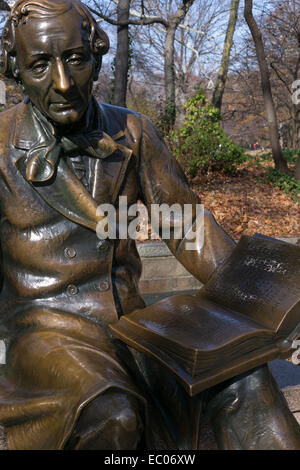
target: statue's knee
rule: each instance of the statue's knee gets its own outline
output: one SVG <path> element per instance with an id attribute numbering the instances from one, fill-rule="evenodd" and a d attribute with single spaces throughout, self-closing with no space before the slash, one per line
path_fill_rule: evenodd
<path id="1" fill-rule="evenodd" d="M 276 384 L 269 370 L 267 365 L 263 365 L 246 373 L 236 377 L 213 388 L 210 395 L 210 406 L 212 410 L 217 410 L 223 414 L 231 415 L 238 412 L 245 404 L 248 410 L 253 409 L 259 406 L 272 406 L 272 404 L 275 400 L 277 395 L 277 389 Z"/>
<path id="2" fill-rule="evenodd" d="M 69 444 L 68 448 L 84 449 L 113 450 L 135 450 L 141 440 L 143 429 L 143 421 L 141 415 L 141 410 L 137 399 L 132 396 L 125 393 L 111 390 L 99 396 L 86 406 L 80 417 Z"/>
<path id="3" fill-rule="evenodd" d="M 242 397 L 240 393 L 236 390 L 229 389 L 225 389 L 221 392 L 213 395 L 209 403 L 209 409 L 211 413 L 212 418 L 217 417 L 219 418 L 231 415 L 237 413 L 242 405 Z"/>
<path id="4" fill-rule="evenodd" d="M 274 404 L 280 392 L 278 387 L 267 365 L 264 365 L 252 370 L 238 378 L 234 385 L 236 393 L 240 399 L 246 401 L 248 406 L 257 407 L 257 406 L 270 407 Z"/>
<path id="5" fill-rule="evenodd" d="M 131 407 L 127 407 L 127 408 L 120 410 L 113 415 L 107 422 L 105 427 L 114 435 L 114 439 L 117 446 L 118 447 L 123 450 L 136 448 L 141 437 L 142 429 L 142 424 L 141 419 L 136 409 L 134 409 Z"/>

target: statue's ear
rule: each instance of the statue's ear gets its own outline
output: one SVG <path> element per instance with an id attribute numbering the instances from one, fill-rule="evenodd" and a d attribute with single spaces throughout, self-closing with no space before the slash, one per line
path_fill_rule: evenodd
<path id="1" fill-rule="evenodd" d="M 10 68 L 12 75 L 16 81 L 18 81 L 20 73 L 17 61 L 17 57 L 15 56 L 10 56 L 9 60 L 10 62 Z"/>
<path id="2" fill-rule="evenodd" d="M 18 65 L 17 58 L 16 56 L 11 56 L 10 59 L 10 69 L 13 77 L 23 92 L 25 91 L 25 87 L 24 86 L 21 79 L 20 72 Z"/>

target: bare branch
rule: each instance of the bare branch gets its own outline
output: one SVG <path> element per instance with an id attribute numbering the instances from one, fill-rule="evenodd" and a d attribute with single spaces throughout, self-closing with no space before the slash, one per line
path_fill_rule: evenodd
<path id="1" fill-rule="evenodd" d="M 120 21 L 114 20 L 108 16 L 103 14 L 102 12 L 94 9 L 95 8 L 89 7 L 90 11 L 97 16 L 108 22 L 110 24 L 117 26 L 139 25 L 139 26 L 156 24 L 156 23 L 164 25 L 166 29 L 168 26 L 168 22 L 162 18 L 160 17 L 144 17 L 140 15 L 141 20 L 134 20 L 130 19 L 127 21 Z"/>

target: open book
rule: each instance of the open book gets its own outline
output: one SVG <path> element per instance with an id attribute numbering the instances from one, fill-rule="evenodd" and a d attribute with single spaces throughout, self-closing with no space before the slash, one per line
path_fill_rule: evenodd
<path id="1" fill-rule="evenodd" d="M 291 353 L 293 340 L 300 336 L 300 246 L 285 243 L 263 236 L 243 236 L 227 260 L 216 269 L 206 284 L 202 287 L 197 295 L 178 295 L 163 300 L 144 309 L 122 317 L 118 322 L 110 327 L 116 337 L 159 362 L 177 377 L 188 393 L 192 396 L 205 389 L 278 357 L 288 357 Z"/>

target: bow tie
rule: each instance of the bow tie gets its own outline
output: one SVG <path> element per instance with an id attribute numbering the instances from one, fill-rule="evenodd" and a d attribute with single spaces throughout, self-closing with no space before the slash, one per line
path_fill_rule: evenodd
<path id="1" fill-rule="evenodd" d="M 26 174 L 26 179 L 31 182 L 45 182 L 51 179 L 54 175 L 61 155 L 69 155 L 76 152 L 87 154 L 95 158 L 105 158 L 115 152 L 119 146 L 115 142 L 109 135 L 104 132 L 97 130 L 87 130 L 72 136 L 56 137 L 53 128 L 39 112 L 35 110 L 36 125 L 40 126 L 39 133 L 40 137 L 39 142 L 32 147 L 27 153 Z"/>

